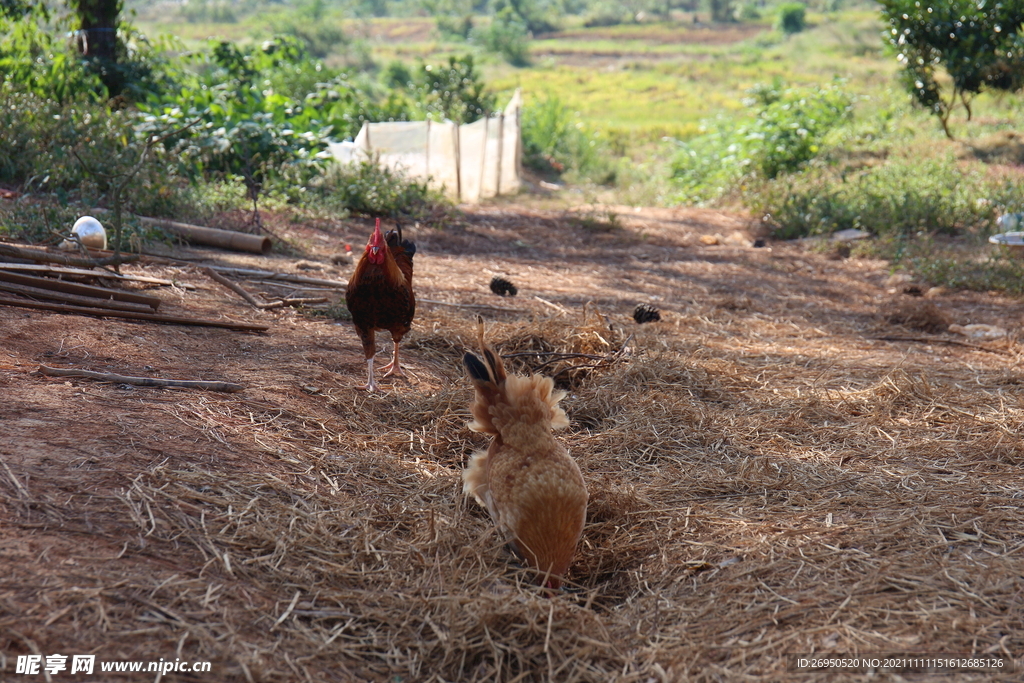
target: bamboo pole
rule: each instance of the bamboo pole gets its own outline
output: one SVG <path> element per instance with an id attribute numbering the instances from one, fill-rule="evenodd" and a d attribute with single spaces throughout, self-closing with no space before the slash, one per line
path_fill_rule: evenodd
<path id="1" fill-rule="evenodd" d="M 0 262 L 0 270 L 15 271 L 42 272 L 66 275 L 111 279 L 125 281 L 132 281 L 169 286 L 177 286 L 183 288 L 194 288 L 194 286 L 169 280 L 144 276 L 118 274 L 103 270 L 93 270 L 46 265 Z"/>
<path id="2" fill-rule="evenodd" d="M 122 254 L 118 256 L 99 259 L 91 259 L 47 252 L 35 249 L 24 248 L 0 243 L 0 256 L 50 263 L 54 263 L 73 266 L 92 267 L 121 264 L 137 260 L 140 256 L 133 254 Z"/>
<path id="3" fill-rule="evenodd" d="M 215 327 L 240 331 L 267 331 L 270 326 L 264 325 L 188 318 L 168 315 L 109 310 L 100 310 L 93 308 L 79 306 L 59 304 L 52 304 L 16 299 L 0 296 L 0 305 L 6 305 L 27 308 L 102 317 L 122 318 L 132 320 L 210 327 Z"/>
<path id="4" fill-rule="evenodd" d="M 185 380 L 127 376 L 114 373 L 104 373 L 75 369 L 61 369 L 40 365 L 38 370 L 42 375 L 60 377 L 82 377 L 104 381 L 122 383 L 137 386 L 194 388 L 233 393 L 242 391 L 245 387 L 239 384 L 215 381 Z"/>
<path id="5" fill-rule="evenodd" d="M 51 300 L 78 306 L 139 313 L 152 313 L 153 309 L 147 305 L 132 302 L 118 301 L 111 299 L 85 296 L 36 287 L 23 285 L 0 281 L 0 291 L 8 292 L 30 297 Z"/>
<path id="6" fill-rule="evenodd" d="M 271 251 L 272 245 L 270 238 L 264 235 L 256 235 L 187 224 L 169 220 L 144 217 L 137 218 L 143 224 L 157 227 L 187 239 L 195 243 L 239 251 L 261 254 L 267 254 Z"/>
<path id="7" fill-rule="evenodd" d="M 157 297 L 92 285 L 88 285 L 47 277 L 19 274 L 0 269 L 0 281 L 6 282 L 18 285 L 28 286 L 91 297 L 143 304 L 154 310 L 158 308 L 162 300 Z"/>

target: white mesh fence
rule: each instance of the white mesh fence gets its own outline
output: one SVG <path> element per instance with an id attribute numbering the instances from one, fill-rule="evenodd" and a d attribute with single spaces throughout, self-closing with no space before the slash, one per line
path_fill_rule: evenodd
<path id="1" fill-rule="evenodd" d="M 408 177 L 421 181 L 427 181 L 430 187 L 444 192 L 455 201 L 474 204 L 482 199 L 518 192 L 520 184 L 522 94 L 517 90 L 504 110 L 470 124 L 459 125 L 447 120 L 440 122 L 425 121 L 364 123 L 355 140 L 328 144 L 338 164 L 346 165 L 377 157 L 382 166 L 405 173 Z"/>

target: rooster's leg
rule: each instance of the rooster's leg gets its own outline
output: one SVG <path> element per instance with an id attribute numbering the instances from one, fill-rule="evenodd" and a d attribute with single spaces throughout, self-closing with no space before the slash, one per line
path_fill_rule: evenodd
<path id="1" fill-rule="evenodd" d="M 373 392 L 377 390 L 378 386 L 374 380 L 374 359 L 372 356 L 367 359 L 368 377 L 367 383 L 363 385 L 358 385 L 358 389 L 364 389 L 370 392 Z"/>
<path id="2" fill-rule="evenodd" d="M 401 370 L 399 359 L 399 343 L 396 339 L 394 342 L 394 349 L 392 361 L 381 369 L 384 371 L 384 376 L 394 376 L 399 377 L 404 376 Z"/>
<path id="3" fill-rule="evenodd" d="M 364 389 L 370 392 L 376 391 L 379 388 L 374 379 L 374 359 L 376 354 L 375 337 L 375 332 L 372 328 L 368 330 L 364 329 L 357 329 L 359 334 L 367 364 L 367 383 L 363 385 L 358 385 L 358 389 Z"/>

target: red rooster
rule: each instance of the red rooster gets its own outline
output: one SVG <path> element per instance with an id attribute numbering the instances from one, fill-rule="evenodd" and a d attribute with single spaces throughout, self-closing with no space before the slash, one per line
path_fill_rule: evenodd
<path id="1" fill-rule="evenodd" d="M 399 360 L 399 344 L 404 335 L 410 330 L 415 311 L 415 297 L 412 285 L 414 245 L 411 241 L 402 239 L 401 226 L 396 222 L 397 231 L 390 231 L 385 235 L 380 232 L 380 219 L 377 219 L 374 231 L 349 281 L 346 294 L 346 303 L 363 346 L 368 368 L 368 382 L 360 387 L 372 392 L 378 388 L 374 378 L 375 330 L 388 330 L 392 335 L 394 350 L 392 362 L 384 367 L 385 375 L 402 376 Z"/>

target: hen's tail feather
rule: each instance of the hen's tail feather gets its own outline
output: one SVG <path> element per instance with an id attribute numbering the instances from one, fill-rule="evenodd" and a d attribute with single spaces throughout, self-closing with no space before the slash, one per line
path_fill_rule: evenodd
<path id="1" fill-rule="evenodd" d="M 475 420 L 468 426 L 475 431 L 497 435 L 514 422 L 532 424 L 546 430 L 563 428 L 569 424 L 564 411 L 557 404 L 566 395 L 564 391 L 555 390 L 553 380 L 536 374 L 530 377 L 507 375 L 501 359 L 485 342 L 483 319 L 478 316 L 478 340 L 484 360 L 469 351 L 464 355 L 464 363 L 476 389 L 476 395 L 470 409 Z"/>
<path id="2" fill-rule="evenodd" d="M 464 363 L 472 379 L 479 382 L 493 382 L 493 379 L 486 365 L 477 358 L 473 353 L 467 352 L 464 356 Z"/>
<path id="3" fill-rule="evenodd" d="M 484 356 L 487 366 L 490 371 L 490 381 L 499 386 L 506 378 L 506 373 L 502 361 L 486 343 L 484 333 L 484 322 L 482 316 L 477 316 L 478 336 L 478 344 Z"/>

